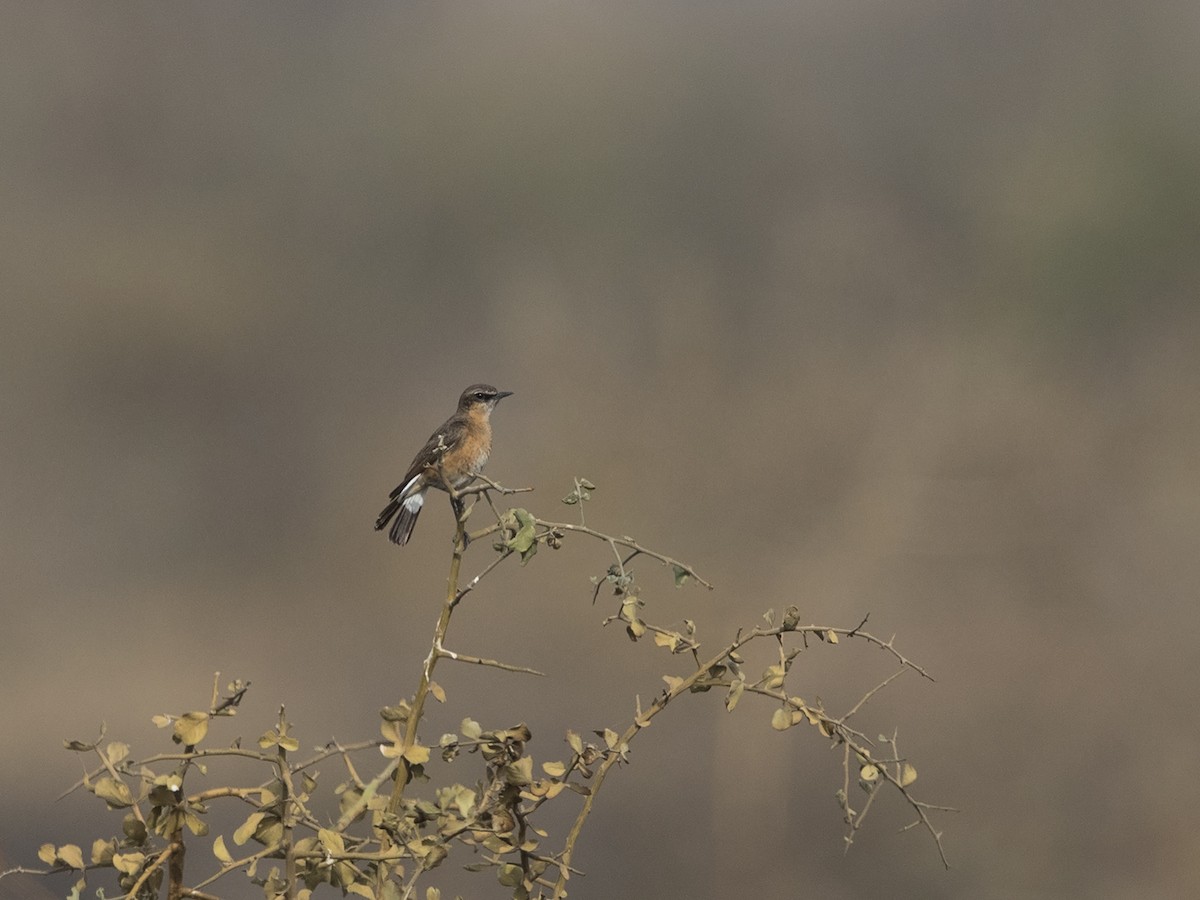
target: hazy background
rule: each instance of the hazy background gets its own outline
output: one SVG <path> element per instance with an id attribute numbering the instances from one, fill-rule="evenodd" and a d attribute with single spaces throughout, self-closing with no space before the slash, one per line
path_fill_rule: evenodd
<path id="1" fill-rule="evenodd" d="M 6 4 L 0 34 L 0 686 L 0 859 L 30 864 L 42 840 L 84 844 L 120 828 L 88 795 L 52 802 L 80 773 L 62 738 L 94 738 L 102 722 L 143 757 L 164 747 L 150 715 L 206 706 L 213 671 L 254 682 L 240 717 L 215 729 L 213 741 L 257 737 L 284 703 L 306 746 L 376 735 L 378 708 L 412 691 L 444 586 L 451 516 L 435 502 L 403 551 L 369 528 L 410 457 L 471 381 L 515 391 L 497 410 L 493 477 L 539 489 L 527 503 L 549 517 L 577 473 L 599 484 L 588 521 L 689 560 L 719 588 L 675 592 L 655 568 L 642 564 L 651 621 L 697 620 L 706 649 L 793 602 L 807 621 L 853 626 L 863 615 L 939 679 L 902 678 L 863 713 L 868 735 L 894 728 L 919 771 L 918 795 L 964 810 L 940 819 L 952 872 L 890 795 L 844 858 L 837 805 L 838 757 L 805 729 L 773 733 L 769 707 L 746 698 L 731 717 L 712 694 L 671 709 L 640 737 L 585 830 L 572 897 L 1184 897 L 1200 886 L 1196 705 L 1200 568 L 1200 6 L 1192 2 L 865 2 L 164 5 Z M 450 700 L 423 732 L 430 741 L 469 714 L 494 727 L 529 721 L 537 760 L 563 757 L 562 731 L 622 726 L 676 665 L 661 651 L 601 628 L 586 577 L 609 564 L 604 547 L 577 544 L 500 573 L 456 619 L 450 646 L 547 670 L 548 680 L 444 669 Z M 800 657 L 792 690 L 844 706 L 892 669 L 880 653 L 844 644 Z M 69 883 L 8 879 L 0 897 L 63 895 Z M 469 896 L 503 896 L 489 874 L 460 882 Z M 221 896 L 260 896 L 232 877 Z M 342 779 L 333 763 L 321 767 L 326 790 Z M 477 778 L 472 758 L 449 777 Z"/>

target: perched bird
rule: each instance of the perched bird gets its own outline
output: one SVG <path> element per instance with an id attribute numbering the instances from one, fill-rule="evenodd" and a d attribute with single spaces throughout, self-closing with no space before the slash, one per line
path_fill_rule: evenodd
<path id="1" fill-rule="evenodd" d="M 490 415 L 498 402 L 513 392 L 498 390 L 489 384 L 474 384 L 461 394 L 456 412 L 439 427 L 415 456 L 404 479 L 390 494 L 390 501 L 378 516 L 374 526 L 375 530 L 382 530 L 395 515 L 395 520 L 389 532 L 390 540 L 400 546 L 408 542 L 430 487 L 444 489 L 443 477 L 457 490 L 467 485 L 482 469 L 490 455 L 492 435 Z M 460 513 L 459 504 L 454 503 L 456 515 Z"/>

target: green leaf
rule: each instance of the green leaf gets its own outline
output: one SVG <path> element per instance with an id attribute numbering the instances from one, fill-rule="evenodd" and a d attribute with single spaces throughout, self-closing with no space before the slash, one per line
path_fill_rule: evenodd
<path id="1" fill-rule="evenodd" d="M 359 801 L 363 794 L 357 788 L 351 787 L 344 791 L 339 798 L 339 815 L 346 815 L 348 811 L 356 807 L 360 809 L 359 816 L 361 816 L 365 810 L 359 806 Z"/>
<path id="2" fill-rule="evenodd" d="M 227 849 L 222 835 L 218 835 L 213 844 L 213 854 L 225 867 L 233 863 L 233 858 Z"/>
<path id="3" fill-rule="evenodd" d="M 402 723 L 394 720 L 383 719 L 380 723 L 380 731 L 382 736 L 386 739 L 394 743 L 399 743 L 402 739 L 402 734 L 404 729 L 400 727 Z"/>
<path id="4" fill-rule="evenodd" d="M 94 865 L 110 865 L 116 849 L 116 839 L 110 840 L 96 839 L 93 843 L 91 854 L 91 863 Z"/>
<path id="5" fill-rule="evenodd" d="M 264 812 L 254 812 L 247 819 L 233 834 L 233 840 L 236 846 L 243 846 L 255 833 L 260 823 L 265 816 Z"/>
<path id="6" fill-rule="evenodd" d="M 569 745 L 576 754 L 582 754 L 584 749 L 581 737 L 576 733 L 570 730 L 568 730 L 566 734 L 566 739 Z"/>
<path id="7" fill-rule="evenodd" d="M 126 838 L 135 844 L 139 844 L 144 843 L 147 838 L 147 829 L 145 823 L 137 817 L 134 813 L 130 812 L 125 815 L 122 824 L 122 831 Z"/>
<path id="8" fill-rule="evenodd" d="M 39 859 L 47 865 L 53 866 L 57 858 L 56 847 L 50 843 L 45 843 L 40 846 L 37 854 Z"/>
<path id="9" fill-rule="evenodd" d="M 677 588 L 682 587 L 683 585 L 690 576 L 687 570 L 677 564 L 673 564 L 672 567 L 674 579 L 674 583 Z"/>
<path id="10" fill-rule="evenodd" d="M 76 869 L 83 870 L 85 866 L 81 848 L 77 845 L 71 844 L 58 847 L 56 854 L 57 858 L 70 867 Z"/>
<path id="11" fill-rule="evenodd" d="M 523 872 L 520 866 L 513 864 L 506 864 L 500 867 L 497 876 L 500 884 L 507 887 L 515 887 L 521 884 L 523 877 Z"/>
<path id="12" fill-rule="evenodd" d="M 739 679 L 734 681 L 731 685 L 725 701 L 726 710 L 732 712 L 743 694 L 745 686 L 745 680 Z"/>
<path id="13" fill-rule="evenodd" d="M 140 872 L 144 866 L 146 857 L 143 853 L 137 852 L 125 854 L 115 854 L 112 860 L 113 866 L 119 871 L 128 875 L 134 875 Z"/>
<path id="14" fill-rule="evenodd" d="M 504 776 L 507 783 L 516 786 L 524 786 L 532 783 L 532 769 L 533 761 L 531 757 L 526 756 L 507 765 L 504 769 Z"/>
<path id="15" fill-rule="evenodd" d="M 325 828 L 321 828 L 318 832 L 318 839 L 322 847 L 327 851 L 332 853 L 341 854 L 345 852 L 345 846 L 343 837 L 339 832 Z"/>
<path id="16" fill-rule="evenodd" d="M 765 670 L 762 680 L 765 688 L 769 690 L 774 690 L 783 686 L 786 675 L 786 669 L 784 665 L 780 664 L 775 664 L 770 666 Z"/>
<path id="17" fill-rule="evenodd" d="M 173 740 L 186 746 L 194 746 L 202 741 L 208 730 L 209 714 L 206 712 L 194 711 L 186 713 L 174 721 Z"/>
<path id="18" fill-rule="evenodd" d="M 386 721 L 403 723 L 406 722 L 411 710 L 408 703 L 403 701 L 395 706 L 386 706 L 380 710 L 381 718 Z"/>
<path id="19" fill-rule="evenodd" d="M 184 814 L 184 824 L 193 835 L 200 836 L 206 836 L 210 828 L 207 823 L 197 815 L 189 810 Z"/>
<path id="20" fill-rule="evenodd" d="M 442 809 L 453 809 L 457 811 L 458 815 L 465 819 L 469 817 L 476 806 L 478 798 L 475 791 L 461 784 L 456 784 L 438 790 L 439 803 Z"/>
<path id="21" fill-rule="evenodd" d="M 478 722 L 470 718 L 464 718 L 460 726 L 460 730 L 464 738 L 471 741 L 478 740 L 482 732 L 482 728 Z"/>
<path id="22" fill-rule="evenodd" d="M 282 749 L 289 752 L 295 752 L 300 748 L 300 744 L 299 740 L 290 736 L 281 736 L 278 741 L 278 746 Z"/>
<path id="23" fill-rule="evenodd" d="M 284 831 L 282 822 L 276 816 L 267 816 L 259 825 L 254 834 L 254 838 L 265 846 L 270 847 L 278 845 L 282 840 Z"/>
<path id="24" fill-rule="evenodd" d="M 106 775 L 98 780 L 92 788 L 94 794 L 99 798 L 105 801 L 110 809 L 126 808 L 133 805 L 134 799 L 130 790 L 124 782 Z"/>
<path id="25" fill-rule="evenodd" d="M 444 845 L 439 844 L 434 846 L 422 857 L 421 863 L 423 870 L 429 870 L 436 867 L 442 863 L 448 855 L 449 851 Z"/>
<path id="26" fill-rule="evenodd" d="M 676 632 L 667 632 L 669 633 L 656 632 L 654 636 L 654 641 L 657 646 L 666 647 L 673 653 L 676 651 L 682 638 L 682 636 Z"/>
<path id="27" fill-rule="evenodd" d="M 430 748 L 419 744 L 415 744 L 404 751 L 403 756 L 408 763 L 415 765 L 422 765 L 430 760 Z"/>
<path id="28" fill-rule="evenodd" d="M 528 511 L 522 508 L 510 510 L 518 526 L 514 535 L 505 542 L 504 546 L 509 550 L 520 554 L 522 564 L 526 563 L 537 551 L 536 530 L 536 520 Z"/>

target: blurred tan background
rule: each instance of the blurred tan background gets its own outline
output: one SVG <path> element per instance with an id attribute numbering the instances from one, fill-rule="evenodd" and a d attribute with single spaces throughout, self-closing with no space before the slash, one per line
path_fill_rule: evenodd
<path id="1" fill-rule="evenodd" d="M 0 35 L 0 555 L 0 860 L 31 863 L 42 840 L 89 842 L 120 827 L 86 795 L 52 802 L 80 773 L 59 742 L 107 728 L 144 756 L 163 746 L 150 715 L 206 706 L 213 671 L 254 682 L 240 716 L 213 736 L 259 735 L 285 702 L 306 746 L 375 735 L 378 708 L 412 691 L 445 581 L 450 513 L 435 502 L 403 551 L 369 528 L 414 451 L 472 381 L 516 391 L 497 411 L 493 477 L 539 489 L 528 505 L 551 517 L 576 474 L 599 484 L 588 520 L 693 562 L 719 589 L 674 591 L 667 576 L 641 565 L 652 621 L 696 620 L 707 648 L 793 602 L 805 620 L 851 626 L 864 616 L 939 679 L 902 678 L 863 713 L 868 735 L 898 727 L 924 799 L 963 808 L 942 819 L 950 873 L 896 799 L 885 798 L 848 856 L 841 853 L 837 757 L 805 731 L 771 732 L 768 707 L 745 700 L 731 717 L 713 695 L 669 711 L 639 740 L 584 833 L 573 897 L 1191 897 L 1200 885 L 1196 704 L 1200 573 L 1200 243 L 1200 8 L 1193 3 L 868 3 L 514 3 L 495 5 L 8 5 Z M 476 670 L 443 673 L 451 704 L 433 715 L 429 741 L 469 714 L 494 727 L 529 721 L 538 760 L 562 757 L 561 732 L 623 725 L 672 660 L 599 624 L 586 578 L 609 564 L 603 548 L 576 544 L 498 574 L 455 622 L 451 646 L 548 670 L 541 682 Z M 844 644 L 800 657 L 793 690 L 844 706 L 892 670 L 880 654 Z M 0 897 L 39 896 L 40 884 L 6 878 Z M 501 896 L 488 875 L 460 886 L 470 896 Z M 222 896 L 257 895 L 229 880 Z M 449 776 L 476 778 L 468 760 Z"/>

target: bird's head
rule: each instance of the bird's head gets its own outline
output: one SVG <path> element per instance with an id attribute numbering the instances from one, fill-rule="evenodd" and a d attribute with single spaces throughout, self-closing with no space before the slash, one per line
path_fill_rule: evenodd
<path id="1" fill-rule="evenodd" d="M 466 411 L 482 409 L 490 412 L 501 399 L 512 394 L 512 391 L 501 391 L 491 385 L 482 383 L 470 386 L 462 394 L 459 401 L 459 411 Z"/>

